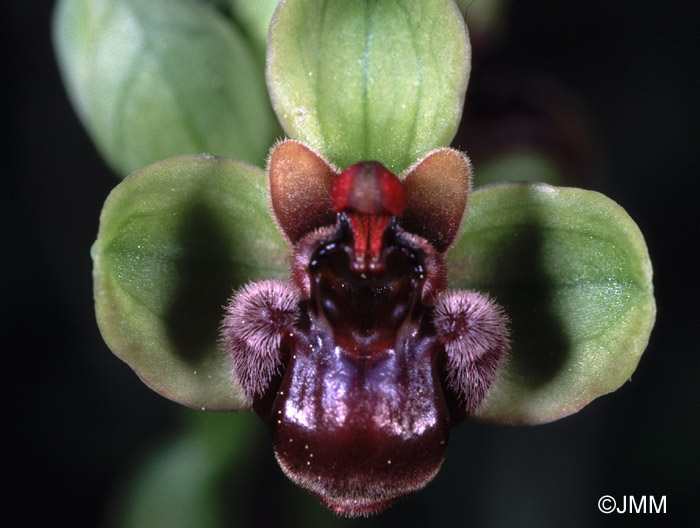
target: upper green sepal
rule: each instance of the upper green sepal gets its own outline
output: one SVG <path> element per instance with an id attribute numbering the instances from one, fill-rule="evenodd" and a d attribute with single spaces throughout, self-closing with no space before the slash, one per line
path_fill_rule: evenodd
<path id="1" fill-rule="evenodd" d="M 476 417 L 490 422 L 514 424 L 532 424 L 548 422 L 573 413 L 597 397 L 617 389 L 630 378 L 647 344 L 656 313 L 652 279 L 652 269 L 645 241 L 636 224 L 619 205 L 599 193 L 572 188 L 557 188 L 545 184 L 509 183 L 479 189 L 471 196 L 465 230 L 448 257 L 450 286 L 487 292 L 506 308 L 512 327 L 512 352 L 507 366 L 476 413 Z"/>
<path id="2" fill-rule="evenodd" d="M 147 385 L 162 395 L 190 407 L 217 411 L 242 409 L 247 405 L 238 388 L 233 386 L 228 368 L 218 347 L 218 330 L 224 305 L 234 289 L 246 282 L 266 278 L 287 278 L 287 248 L 269 214 L 266 177 L 261 169 L 234 160 L 203 155 L 173 158 L 149 166 L 129 176 L 112 191 L 103 208 L 97 240 L 91 251 L 94 262 L 94 291 L 98 324 L 106 342 L 113 352 L 131 366 Z"/>
<path id="3" fill-rule="evenodd" d="M 204 152 L 229 156 L 261 166 L 279 130 L 265 88 L 264 70 L 256 56 L 254 45 L 244 39 L 230 22 L 209 4 L 191 0 L 62 0 L 57 4 L 53 27 L 54 42 L 59 64 L 69 96 L 78 114 L 104 158 L 122 177 L 155 161 L 178 155 Z"/>
<path id="4" fill-rule="evenodd" d="M 470 67 L 470 47 L 465 24 L 459 10 L 451 0 L 284 0 L 279 6 L 272 20 L 268 40 L 267 63 L 267 82 L 274 108 L 288 136 L 307 144 L 341 169 L 362 160 L 378 160 L 397 175 L 401 173 L 432 149 L 450 145 L 460 121 Z"/>

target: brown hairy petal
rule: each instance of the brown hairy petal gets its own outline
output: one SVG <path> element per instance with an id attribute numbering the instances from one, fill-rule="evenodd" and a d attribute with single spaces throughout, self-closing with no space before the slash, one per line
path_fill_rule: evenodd
<path id="1" fill-rule="evenodd" d="M 431 152 L 408 171 L 404 180 L 407 199 L 407 204 L 402 220 L 402 225 L 406 231 L 417 234 L 431 242 L 440 253 L 446 252 L 452 245 L 457 235 L 466 209 L 470 186 L 470 166 L 468 158 L 463 154 L 453 149 L 443 148 Z"/>
<path id="2" fill-rule="evenodd" d="M 275 146 L 271 153 L 268 166 L 271 205 L 279 227 L 291 246 L 308 233 L 320 227 L 334 223 L 336 217 L 330 198 L 330 189 L 337 172 L 319 155 L 301 143 L 291 140 L 286 140 Z"/>

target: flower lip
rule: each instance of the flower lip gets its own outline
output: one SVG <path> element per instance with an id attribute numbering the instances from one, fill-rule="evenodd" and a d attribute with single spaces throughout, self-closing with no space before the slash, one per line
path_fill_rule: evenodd
<path id="1" fill-rule="evenodd" d="M 442 463 L 450 425 L 449 409 L 443 391 L 437 362 L 441 344 L 425 326 L 428 313 L 421 301 L 424 287 L 435 267 L 428 259 L 441 259 L 427 243 L 423 245 L 400 227 L 397 217 L 392 216 L 382 236 L 382 273 L 359 275 L 353 270 L 354 234 L 349 213 L 339 213 L 336 224 L 304 237 L 300 272 L 308 278 L 309 298 L 300 305 L 304 314 L 291 337 L 283 337 L 289 348 L 284 374 L 256 408 L 271 426 L 277 460 L 290 479 L 316 494 L 325 505 L 340 515 L 357 516 L 378 512 L 402 496 L 422 488 L 433 478 Z"/>

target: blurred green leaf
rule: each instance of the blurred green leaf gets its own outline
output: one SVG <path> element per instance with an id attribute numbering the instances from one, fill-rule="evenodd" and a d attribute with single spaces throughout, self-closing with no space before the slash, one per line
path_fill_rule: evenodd
<path id="1" fill-rule="evenodd" d="M 470 66 L 470 46 L 461 13 L 451 0 L 369 0 L 340 1 L 316 0 L 286 0 L 278 9 L 272 21 L 268 44 L 268 85 L 275 110 L 288 135 L 309 145 L 341 169 L 361 160 L 378 160 L 395 173 L 401 173 L 430 150 L 450 144 L 460 120 Z"/>
<path id="2" fill-rule="evenodd" d="M 513 350 L 507 367 L 476 414 L 478 418 L 496 423 L 527 424 L 547 422 L 574 413 L 598 396 L 615 390 L 630 378 L 647 344 L 655 318 L 651 263 L 644 240 L 637 226 L 619 205 L 599 193 L 570 188 L 558 188 L 543 184 L 512 183 L 483 188 L 474 192 L 469 205 L 466 229 L 448 257 L 450 286 L 487 292 L 506 308 L 512 324 Z"/>
<path id="3" fill-rule="evenodd" d="M 238 389 L 233 386 L 221 352 L 217 349 L 218 329 L 225 302 L 235 288 L 248 281 L 272 277 L 287 278 L 287 249 L 269 214 L 265 174 L 261 169 L 233 160 L 208 156 L 184 156 L 157 163 L 132 174 L 113 190 L 103 207 L 98 237 L 93 249 L 96 313 L 101 332 L 111 350 L 131 366 L 147 385 L 164 396 L 191 407 L 212 410 L 238 410 L 245 406 Z"/>
<path id="4" fill-rule="evenodd" d="M 524 181 L 546 183 L 552 185 L 564 185 L 564 179 L 561 166 L 551 157 L 536 151 L 524 149 L 520 151 L 505 152 L 491 158 L 484 162 L 474 166 L 474 186 L 480 186 L 504 182 L 520 182 Z"/>
<path id="5" fill-rule="evenodd" d="M 277 124 L 268 99 L 262 67 L 255 58 L 253 48 L 237 32 L 233 25 L 211 5 L 193 0 L 60 0 L 56 9 L 53 29 L 54 43 L 67 90 L 79 116 L 105 159 L 122 176 L 153 162 L 176 155 L 202 153 L 229 156 L 262 166 L 277 131 Z"/>
<path id="6" fill-rule="evenodd" d="M 228 13 L 229 9 L 229 5 L 231 0 L 198 0 L 209 3 L 215 7 L 219 10 L 225 13 Z"/>
<path id="7" fill-rule="evenodd" d="M 237 473 L 237 487 L 246 486 L 245 476 L 253 469 L 246 467 L 258 440 L 265 433 L 263 423 L 252 413 L 245 413 L 235 416 L 212 413 L 198 413 L 189 417 L 187 426 L 179 435 L 154 453 L 134 477 L 128 489 L 119 500 L 119 507 L 114 509 L 112 524 L 126 528 L 162 527 L 175 528 L 218 528 L 230 525 L 227 518 L 231 511 L 230 505 L 236 490 L 232 490 L 226 481 L 228 475 Z"/>
<path id="8" fill-rule="evenodd" d="M 508 0 L 454 0 L 458 7 L 465 17 L 470 28 L 474 27 L 481 31 L 492 28 L 500 24 L 508 4 Z"/>
<path id="9" fill-rule="evenodd" d="M 263 62 L 265 57 L 267 39 L 271 18 L 280 0 L 227 0 L 233 17 L 244 29 L 249 39 L 254 45 Z"/>

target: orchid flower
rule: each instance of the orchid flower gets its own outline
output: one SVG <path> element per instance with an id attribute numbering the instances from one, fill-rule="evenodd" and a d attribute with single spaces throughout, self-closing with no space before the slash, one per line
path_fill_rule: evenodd
<path id="1" fill-rule="evenodd" d="M 573 414 L 598 396 L 616 390 L 631 376 L 648 341 L 655 316 L 651 266 L 644 239 L 633 220 L 616 203 L 595 191 L 516 182 L 471 190 L 472 167 L 466 154 L 448 147 L 460 121 L 470 69 L 470 45 L 462 15 L 451 0 L 325 2 L 321 0 L 283 0 L 274 12 L 267 43 L 267 86 L 274 111 L 288 138 L 272 147 L 265 170 L 245 162 L 209 154 L 173 157 L 139 169 L 117 186 L 106 201 L 93 251 L 96 315 L 105 343 L 155 391 L 185 406 L 212 411 L 254 410 L 270 426 L 276 455 L 284 472 L 337 513 L 353 516 L 380 511 L 391 502 L 426 485 L 441 466 L 450 429 L 467 417 L 503 424 L 538 424 Z M 114 165 L 130 171 L 147 142 L 158 142 L 157 134 L 133 135 L 126 128 L 115 141 L 99 122 L 123 98 L 93 95 L 98 83 L 85 81 L 92 74 L 70 65 L 94 52 L 69 16 L 71 8 L 100 11 L 75 0 L 64 5 L 61 38 L 67 81 L 79 112 Z M 252 126 L 267 113 L 256 92 L 249 102 L 259 110 L 246 118 L 247 100 L 217 96 L 217 81 L 227 86 L 231 71 L 190 81 L 175 60 L 178 42 L 159 32 L 138 70 L 129 70 L 132 86 L 152 87 L 160 56 L 169 71 L 198 97 L 184 97 L 185 123 L 205 131 L 218 110 L 198 111 L 201 106 L 237 113 Z M 124 0 L 117 3 L 122 20 L 159 21 L 154 27 L 205 25 L 203 48 L 236 49 L 210 7 L 185 0 L 142 4 Z M 267 132 L 254 138 L 239 123 L 232 134 L 254 162 Z M 221 136 L 209 141 L 198 131 L 205 150 L 221 156 Z M 180 133 L 165 120 L 157 122 L 164 135 Z M 138 99 L 128 100 L 132 118 L 139 122 Z"/>

